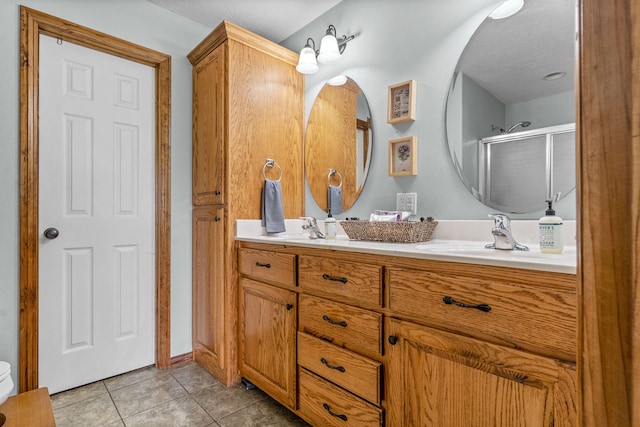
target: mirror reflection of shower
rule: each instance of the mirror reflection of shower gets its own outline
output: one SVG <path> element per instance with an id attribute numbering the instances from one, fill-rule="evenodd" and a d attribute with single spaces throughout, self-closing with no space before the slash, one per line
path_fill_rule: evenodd
<path id="1" fill-rule="evenodd" d="M 507 130 L 504 129 L 494 125 L 491 126 L 491 130 L 494 131 L 498 131 L 502 134 L 508 134 L 510 133 L 518 127 L 520 126 L 523 128 L 525 128 L 531 125 L 531 122 L 527 121 L 522 121 L 517 123 L 512 126 Z"/>

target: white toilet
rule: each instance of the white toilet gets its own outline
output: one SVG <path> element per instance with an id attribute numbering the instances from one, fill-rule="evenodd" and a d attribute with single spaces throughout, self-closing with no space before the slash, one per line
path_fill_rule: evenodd
<path id="1" fill-rule="evenodd" d="M 0 404 L 6 401 L 9 396 L 13 390 L 14 384 L 11 375 L 11 367 L 9 363 L 0 360 Z"/>

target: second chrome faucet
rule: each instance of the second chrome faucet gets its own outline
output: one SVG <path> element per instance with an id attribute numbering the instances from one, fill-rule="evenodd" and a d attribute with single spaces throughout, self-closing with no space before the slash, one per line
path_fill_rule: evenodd
<path id="1" fill-rule="evenodd" d="M 510 224 L 511 220 L 506 214 L 489 214 L 489 217 L 494 219 L 495 223 L 494 227 L 492 229 L 492 233 L 494 238 L 494 242 L 484 246 L 489 249 L 512 250 L 528 251 L 530 249 L 526 246 L 518 243 L 513 236 L 512 233 Z"/>

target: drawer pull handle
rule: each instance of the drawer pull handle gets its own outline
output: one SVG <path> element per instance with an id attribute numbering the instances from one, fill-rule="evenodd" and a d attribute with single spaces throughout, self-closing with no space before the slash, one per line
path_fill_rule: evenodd
<path id="1" fill-rule="evenodd" d="M 488 312 L 492 309 L 491 308 L 488 304 L 475 304 L 477 305 L 468 304 L 456 301 L 451 297 L 446 295 L 443 299 L 444 303 L 447 304 L 452 305 L 450 304 L 456 305 L 460 307 L 467 308 L 472 308 L 477 309 L 484 312 Z"/>
<path id="2" fill-rule="evenodd" d="M 293 308 L 293 304 L 288 303 L 287 305 L 286 303 L 286 310 L 289 311 Z"/>
<path id="3" fill-rule="evenodd" d="M 335 281 L 343 283 L 343 284 L 348 282 L 347 278 L 341 277 L 334 277 L 327 274 L 324 274 L 322 275 L 323 279 L 331 281 Z"/>
<path id="4" fill-rule="evenodd" d="M 345 321 L 335 321 L 330 318 L 326 315 L 323 315 L 322 318 L 325 321 L 333 325 L 338 325 L 343 327 L 347 327 L 347 322 Z"/>
<path id="5" fill-rule="evenodd" d="M 271 268 L 271 265 L 268 263 L 264 264 L 259 262 L 256 262 L 256 266 L 259 267 Z"/>
<path id="6" fill-rule="evenodd" d="M 339 418 L 344 421 L 347 421 L 347 416 L 343 414 L 339 414 L 332 412 L 330 407 L 327 403 L 323 403 L 323 408 L 331 415 L 335 417 Z"/>
<path id="7" fill-rule="evenodd" d="M 345 368 L 342 366 L 336 366 L 329 364 L 329 363 L 325 358 L 321 358 L 320 360 L 324 365 L 330 369 L 338 370 L 339 371 L 343 373 L 345 372 Z"/>

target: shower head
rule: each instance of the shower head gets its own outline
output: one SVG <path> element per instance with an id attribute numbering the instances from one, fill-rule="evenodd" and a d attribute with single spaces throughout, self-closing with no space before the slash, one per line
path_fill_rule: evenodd
<path id="1" fill-rule="evenodd" d="M 522 121 L 517 123 L 512 126 L 505 132 L 504 133 L 508 134 L 512 132 L 513 130 L 519 126 L 522 126 L 523 128 L 527 127 L 531 125 L 531 122 L 527 121 Z"/>

